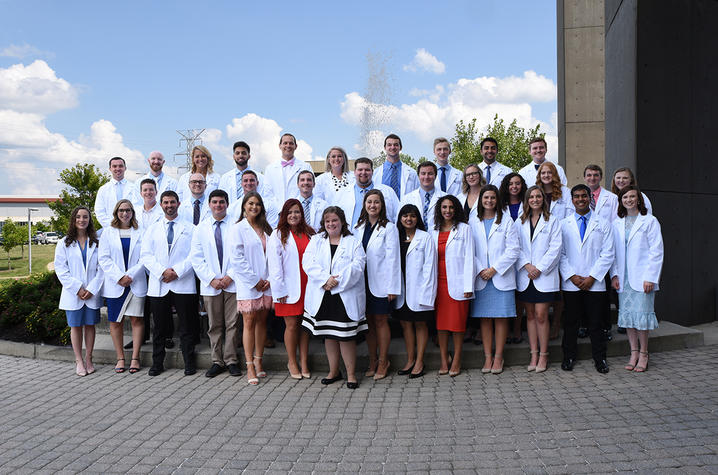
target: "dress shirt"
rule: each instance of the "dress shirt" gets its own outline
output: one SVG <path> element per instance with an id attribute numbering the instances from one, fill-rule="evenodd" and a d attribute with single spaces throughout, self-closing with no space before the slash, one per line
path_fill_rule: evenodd
<path id="1" fill-rule="evenodd" d="M 352 230 L 355 227 L 361 213 L 363 206 L 364 197 L 366 193 L 370 190 L 374 188 L 373 182 L 370 182 L 366 188 L 361 188 L 356 182 L 354 188 L 355 200 L 354 211 L 351 226 Z"/>

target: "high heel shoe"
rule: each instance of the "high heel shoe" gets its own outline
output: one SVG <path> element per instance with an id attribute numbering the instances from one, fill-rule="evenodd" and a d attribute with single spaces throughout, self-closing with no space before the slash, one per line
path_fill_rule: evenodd
<path id="1" fill-rule="evenodd" d="M 530 363 L 527 367 L 527 372 L 530 372 L 536 370 L 536 365 Z M 533 358 L 533 355 L 539 353 L 539 351 L 535 350 L 530 350 L 530 357 Z"/>
<path id="2" fill-rule="evenodd" d="M 493 356 L 489 355 L 485 355 L 485 362 L 484 366 L 481 370 L 482 375 L 483 374 L 487 374 L 492 372 L 491 367 L 492 369 L 493 363 Z"/>
<path id="3" fill-rule="evenodd" d="M 129 369 L 129 373 L 132 374 L 134 374 L 140 371 L 140 369 L 139 365 L 135 367 L 132 362 L 137 361 L 139 364 L 140 360 L 136 358 L 132 358 L 131 360 L 131 364 Z"/>
<path id="4" fill-rule="evenodd" d="M 125 368 L 125 359 L 123 358 L 121 358 L 117 360 L 116 367 L 114 368 L 114 372 L 120 374 L 120 373 L 124 373 L 126 369 Z M 122 366 L 119 366 L 120 361 L 122 361 Z"/>
<path id="5" fill-rule="evenodd" d="M 373 377 L 376 373 L 376 372 L 378 365 L 378 361 L 377 361 L 373 364 L 370 363 L 368 368 L 365 373 L 364 377 Z"/>
<path id="6" fill-rule="evenodd" d="M 87 375 L 87 372 L 83 363 L 82 360 L 78 360 L 80 361 L 76 361 L 76 375 L 83 377 Z"/>
<path id="7" fill-rule="evenodd" d="M 542 366 L 537 365 L 535 369 L 536 374 L 537 373 L 541 373 L 546 371 L 547 369 L 548 362 L 548 358 L 546 360 L 546 365 Z M 547 352 L 540 352 L 538 357 L 548 357 L 549 353 Z"/>
<path id="8" fill-rule="evenodd" d="M 492 374 L 500 374 L 503 372 L 503 368 L 504 360 L 502 356 L 500 358 L 496 356 L 494 356 L 494 359 L 491 371 Z M 501 363 L 499 367 L 498 368 L 494 368 L 495 364 L 496 366 L 496 361 L 498 360 L 500 359 Z"/>
<path id="9" fill-rule="evenodd" d="M 266 371 L 262 370 L 256 373 L 257 377 L 261 378 L 265 378 L 267 375 Z M 258 356 L 254 355 L 253 357 L 255 360 L 259 360 L 261 365 L 262 356 Z M 256 370 L 256 364 L 255 366 L 255 372 Z"/>
<path id="10" fill-rule="evenodd" d="M 247 381 L 249 385 L 258 385 L 259 381 L 260 380 L 256 377 L 249 378 L 249 369 L 248 367 L 247 371 L 248 379 Z M 252 361 L 247 361 L 246 364 L 249 368 L 251 366 L 254 370 L 254 365 Z"/>
<path id="11" fill-rule="evenodd" d="M 301 380 L 303 376 L 302 376 L 301 372 L 299 373 L 292 373 L 290 368 L 288 363 L 287 366 L 291 378 L 297 380 Z"/>
<path id="12" fill-rule="evenodd" d="M 390 365 L 390 361 L 386 360 L 379 360 L 377 365 L 377 369 L 373 378 L 375 381 L 383 379 L 387 376 Z M 386 363 L 386 367 L 385 367 L 383 372 L 380 372 L 380 368 L 382 367 L 383 363 Z"/>
<path id="13" fill-rule="evenodd" d="M 630 359 L 628 363 L 624 366 L 624 369 L 628 371 L 632 371 L 635 369 L 637 362 L 633 364 L 630 363 Z M 631 352 L 631 357 L 632 357 L 634 352 L 639 352 L 638 348 L 634 350 L 630 350 Z"/>
<path id="14" fill-rule="evenodd" d="M 645 365 L 641 366 L 638 365 L 638 362 L 635 367 L 634 372 L 638 372 L 640 373 L 645 372 L 647 371 L 648 361 L 648 352 L 640 352 L 639 351 L 640 355 L 645 355 Z M 640 361 L 640 356 L 639 358 L 639 363 Z"/>

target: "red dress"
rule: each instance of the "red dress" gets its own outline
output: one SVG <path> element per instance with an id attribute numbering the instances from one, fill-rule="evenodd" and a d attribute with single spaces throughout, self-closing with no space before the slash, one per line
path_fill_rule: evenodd
<path id="1" fill-rule="evenodd" d="M 436 322 L 437 330 L 444 330 L 454 332 L 465 332 L 469 306 L 469 300 L 463 300 L 459 301 L 452 299 L 448 292 L 446 265 L 445 259 L 446 251 L 446 246 L 450 231 L 439 232 L 438 243 L 438 282 L 436 303 L 435 307 L 436 311 Z"/>
<path id="2" fill-rule="evenodd" d="M 304 252 L 310 240 L 308 235 L 303 234 L 298 237 L 292 231 L 291 236 L 295 241 L 298 251 L 300 267 L 300 282 L 301 294 L 299 300 L 295 303 L 289 303 L 283 304 L 279 303 L 275 303 L 275 315 L 280 317 L 297 316 L 302 316 L 304 312 L 304 301 L 306 288 L 308 279 L 301 265 Z"/>

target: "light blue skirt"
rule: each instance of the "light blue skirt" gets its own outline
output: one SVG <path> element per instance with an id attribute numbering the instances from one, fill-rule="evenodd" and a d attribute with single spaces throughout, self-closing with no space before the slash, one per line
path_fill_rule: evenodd
<path id="1" fill-rule="evenodd" d="M 514 290 L 503 291 L 496 289 L 491 278 L 482 290 L 478 291 L 474 300 L 472 301 L 469 316 L 475 318 L 505 318 L 516 317 L 515 294 Z"/>
<path id="2" fill-rule="evenodd" d="M 638 330 L 653 330 L 658 328 L 658 321 L 654 309 L 655 290 L 649 293 L 642 292 L 638 292 L 631 288 L 626 278 L 623 290 L 619 295 L 619 303 L 618 326 L 625 328 L 630 328 Z"/>

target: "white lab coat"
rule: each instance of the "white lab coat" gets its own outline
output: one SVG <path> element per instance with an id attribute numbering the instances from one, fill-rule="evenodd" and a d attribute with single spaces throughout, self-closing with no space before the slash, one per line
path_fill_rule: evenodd
<path id="1" fill-rule="evenodd" d="M 178 180 L 177 189 L 176 191 L 179 196 L 180 204 L 191 199 L 192 195 L 189 185 L 189 177 L 193 174 L 191 171 L 182 175 Z M 205 177 L 206 185 L 205 193 L 207 197 L 211 192 L 219 187 L 219 183 L 221 178 L 220 174 L 216 172 L 211 172 Z M 159 201 L 159 194 L 158 199 Z"/>
<path id="2" fill-rule="evenodd" d="M 628 266 L 628 281 L 631 288 L 636 291 L 643 292 L 643 282 L 654 282 L 654 290 L 659 290 L 659 283 L 664 254 L 663 242 L 660 225 L 657 219 L 650 214 L 644 215 L 639 214 L 630 232 L 627 248 L 625 242 L 625 218 L 617 218 L 613 223 L 613 233 L 615 252 L 615 259 L 611 269 L 611 277 L 618 276 L 620 287 L 618 292 L 622 292 L 625 284 L 625 270 Z"/>
<path id="3" fill-rule="evenodd" d="M 491 178 L 490 183 L 487 179 L 487 184 L 495 185 L 499 190 L 504 177 L 513 171 L 512 169 L 502 164 L 497 161 L 491 164 Z M 481 170 L 484 179 L 486 180 L 487 176 L 486 170 L 489 165 L 482 160 L 478 165 Z"/>
<path id="4" fill-rule="evenodd" d="M 602 187 L 600 193 L 595 205 L 593 212 L 605 220 L 610 224 L 617 218 L 618 204 L 618 196 Z M 575 209 L 570 211 L 575 212 Z"/>
<path id="5" fill-rule="evenodd" d="M 163 297 L 170 291 L 179 294 L 196 294 L 195 276 L 190 258 L 191 240 L 194 226 L 177 218 L 175 220 L 173 241 L 168 252 L 166 218 L 162 218 L 147 230 L 142 240 L 140 260 L 149 273 L 149 282 L 147 295 L 151 297 Z M 162 281 L 162 274 L 167 268 L 172 268 L 179 277 L 168 284 Z"/>
<path id="6" fill-rule="evenodd" d="M 318 231 L 321 225 L 321 219 L 324 211 L 329 205 L 325 200 L 315 194 L 314 194 L 310 203 L 309 216 L 304 216 L 310 226 L 316 231 Z M 300 204 L 304 198 L 300 196 L 299 198 Z"/>
<path id="7" fill-rule="evenodd" d="M 400 199 L 412 191 L 419 187 L 418 175 L 414 169 L 402 162 L 401 168 L 400 185 L 400 193 L 397 199 Z M 383 164 L 374 169 L 373 174 L 373 181 L 375 184 L 384 184 L 383 179 Z"/>
<path id="8" fill-rule="evenodd" d="M 115 206 L 118 201 L 116 194 L 117 181 L 111 178 L 110 181 L 102 185 L 98 190 L 95 201 L 94 208 L 95 215 L 98 221 L 103 228 L 109 227 L 113 217 L 113 211 Z M 135 184 L 127 179 L 121 181 L 122 185 L 122 199 L 128 199 L 132 203 L 134 208 L 137 199 L 135 192 Z"/>
<path id="9" fill-rule="evenodd" d="M 560 290 L 560 281 L 559 266 L 562 244 L 561 226 L 560 221 L 552 214 L 547 222 L 542 215 L 536 225 L 532 240 L 530 230 L 530 215 L 523 224 L 519 218 L 515 222 L 515 226 L 518 232 L 521 252 L 516 264 L 517 274 L 517 287 L 518 291 L 524 291 L 528 288 L 530 281 L 525 265 L 530 264 L 534 265 L 541 273 L 539 277 L 533 281 L 535 287 L 538 291 L 546 293 L 551 292 L 556 292 Z"/>
<path id="10" fill-rule="evenodd" d="M 254 288 L 260 280 L 268 280 L 267 258 L 262 241 L 246 218 L 232 225 L 230 230 L 231 256 L 230 266 L 236 278 L 236 290 L 237 300 L 257 299 L 264 295 L 271 296 L 271 289 L 261 292 Z M 270 237 L 265 233 L 265 242 Z"/>
<path id="11" fill-rule="evenodd" d="M 281 207 L 288 198 L 295 198 L 299 196 L 299 191 L 297 183 L 298 173 L 304 170 L 312 171 L 310 165 L 303 161 L 295 157 L 293 165 L 286 166 L 286 182 L 285 179 L 285 172 L 280 161 L 270 163 L 265 169 L 264 178 L 265 186 L 265 190 L 276 199 L 277 202 Z"/>
<path id="12" fill-rule="evenodd" d="M 222 239 L 222 247 L 223 255 L 221 267 L 220 266 L 215 238 L 215 219 L 211 217 L 202 221 L 194 228 L 192 237 L 190 259 L 196 275 L 200 282 L 200 295 L 205 296 L 217 296 L 223 291 L 213 288 L 209 283 L 214 279 L 220 279 L 228 275 L 233 281 L 224 291 L 231 293 L 236 293 L 236 276 L 230 264 L 232 250 L 230 236 L 232 224 L 228 215 L 225 216 L 220 227 Z"/>
<path id="13" fill-rule="evenodd" d="M 267 196 L 261 195 L 265 210 L 265 217 L 271 228 L 276 228 L 279 220 L 279 214 L 281 210 L 273 196 Z M 240 218 L 242 209 L 241 205 L 243 200 L 238 200 L 230 205 L 227 210 L 227 215 L 230 216 L 231 222 L 237 222 Z"/>
<path id="14" fill-rule="evenodd" d="M 445 264 L 446 268 L 448 292 L 451 298 L 455 300 L 468 300 L 473 298 L 475 271 L 474 244 L 471 229 L 468 224 L 460 222 L 455 228 L 451 229 L 447 242 L 445 250 Z M 439 230 L 434 230 L 431 230 L 434 245 L 438 251 L 438 246 Z M 464 293 L 472 293 L 470 297 L 464 297 Z"/>
<path id="15" fill-rule="evenodd" d="M 468 219 L 472 216 L 477 216 L 478 205 L 479 203 L 479 199 L 477 198 L 470 210 L 469 214 L 466 219 Z M 461 204 L 463 209 L 467 201 L 468 197 L 468 195 L 467 195 L 462 192 L 462 193 L 456 195 L 458 200 Z"/>
<path id="16" fill-rule="evenodd" d="M 100 293 L 103 282 L 103 272 L 98 263 L 98 250 L 97 246 L 88 242 L 86 259 L 87 265 L 83 265 L 82 254 L 77 241 L 73 242 L 70 246 L 66 246 L 64 238 L 56 244 L 54 261 L 55 273 L 62 286 L 59 304 L 59 308 L 63 310 L 79 310 L 86 304 L 88 308 L 97 309 L 102 306 L 102 299 Z M 90 298 L 82 301 L 76 294 L 82 287 L 94 295 Z"/>
<path id="17" fill-rule="evenodd" d="M 330 205 L 336 205 L 337 195 L 342 189 L 335 191 L 331 171 L 323 173 L 316 177 L 315 187 L 313 194 L 320 197 Z M 348 185 L 344 188 L 352 188 L 355 183 L 355 178 L 353 173 L 349 172 L 344 172 L 343 176 L 348 181 Z"/>
<path id="18" fill-rule="evenodd" d="M 561 186 L 562 196 L 557 200 L 551 200 L 549 209 L 551 214 L 556 217 L 559 222 L 567 216 L 575 214 L 575 209 L 572 203 L 571 192 L 569 188 L 565 186 Z"/>
<path id="19" fill-rule="evenodd" d="M 287 297 L 286 304 L 294 304 L 301 298 L 301 272 L 298 248 L 292 234 L 289 234 L 286 244 L 282 245 L 279 230 L 275 230 L 269 238 L 267 242 L 267 254 L 268 278 L 272 291 L 274 302 L 279 302 L 280 298 Z"/>
<path id="20" fill-rule="evenodd" d="M 426 192 L 421 187 L 404 196 L 399 206 L 399 209 L 407 204 L 414 204 L 418 209 L 420 214 L 419 219 L 423 219 L 424 197 Z M 439 199 L 447 194 L 440 190 L 440 188 L 434 188 L 434 192 L 430 200 L 427 212 L 426 226 L 427 230 L 431 230 L 434 228 L 435 222 L 434 218 L 436 205 Z"/>
<path id="21" fill-rule="evenodd" d="M 508 205 L 506 205 L 503 209 L 504 216 L 510 218 L 508 219 L 512 219 L 510 209 Z M 521 216 L 523 212 L 523 203 L 520 203 L 518 208 L 516 221 L 519 221 Z M 472 212 L 472 216 L 477 217 L 478 217 L 477 211 L 476 207 Z M 478 200 L 477 198 L 476 206 L 478 206 Z"/>
<path id="22" fill-rule="evenodd" d="M 519 236 L 510 215 L 503 215 L 500 223 L 494 221 L 487 236 L 485 231 L 484 222 L 479 220 L 478 217 L 472 217 L 469 222 L 473 238 L 475 266 L 475 283 L 474 287 L 477 292 L 483 289 L 487 282 L 478 275 L 480 271 L 492 267 L 498 272 L 491 279 L 496 289 L 503 291 L 516 289 L 516 281 L 514 265 L 520 254 Z"/>
<path id="23" fill-rule="evenodd" d="M 537 170 L 535 164 L 532 159 L 532 161 L 517 172 L 523 177 L 526 183 L 527 187 L 530 187 L 537 184 Z M 558 172 L 560 180 L 562 185 L 567 186 L 568 182 L 564 169 L 557 163 L 551 160 L 546 159 L 545 161 L 550 161 L 556 168 Z"/>
<path id="24" fill-rule="evenodd" d="M 579 227 L 574 213 L 561 220 L 562 242 L 562 248 L 560 260 L 560 272 L 562 281 L 561 288 L 565 291 L 576 291 L 580 290 L 569 280 L 574 275 L 586 277 L 591 276 L 596 280 L 589 290 L 595 292 L 605 291 L 605 277 L 613 262 L 615 255 L 611 224 L 607 221 L 592 213 L 585 232 L 584 240 L 581 241 Z"/>
<path id="25" fill-rule="evenodd" d="M 196 198 L 189 194 L 184 202 L 181 203 L 178 210 L 178 214 L 180 219 L 192 225 L 193 225 L 194 211 L 194 202 Z M 212 215 L 209 205 L 209 192 L 205 192 L 203 199 L 200 202 L 200 212 L 199 221 L 200 223 Z"/>
<path id="26" fill-rule="evenodd" d="M 463 173 L 450 165 L 447 165 L 446 180 L 446 194 L 457 196 L 461 193 L 462 187 Z M 441 171 L 439 163 L 435 163 L 437 167 L 437 176 L 435 182 L 435 188 L 441 190 Z"/>
<path id="27" fill-rule="evenodd" d="M 145 297 L 147 293 L 147 282 L 144 265 L 140 262 L 141 244 L 143 231 L 139 228 L 130 228 L 130 244 L 127 269 L 125 266 L 119 229 L 112 226 L 105 228 L 100 239 L 98 261 L 103 270 L 104 282 L 102 295 L 106 298 L 119 298 L 126 289 L 116 283 L 125 275 L 131 278 L 130 290 L 136 297 Z"/>
<path id="28" fill-rule="evenodd" d="M 145 179 L 152 179 L 157 184 L 157 200 L 159 201 L 162 193 L 168 190 L 177 191 L 178 186 L 178 182 L 163 171 L 161 179 L 159 183 L 157 182 L 157 178 L 150 172 L 136 180 L 136 188 L 135 192 L 137 201 L 136 205 L 140 206 L 144 203 L 141 194 L 141 182 Z"/>
<path id="29" fill-rule="evenodd" d="M 401 292 L 401 275 L 399 239 L 398 231 L 394 223 L 388 222 L 385 227 L 376 226 L 372 232 L 365 252 L 367 263 L 366 268 L 369 290 L 375 297 L 385 298 L 388 294 L 397 295 Z M 366 224 L 362 224 L 354 229 L 354 236 L 361 242 Z"/>
<path id="30" fill-rule="evenodd" d="M 437 262 L 436 247 L 432 238 L 431 234 L 417 229 L 407 251 L 405 272 L 401 277 L 401 292 L 393 302 L 395 308 L 401 308 L 406 300 L 407 306 L 414 312 L 433 310 L 436 298 L 437 288 Z"/>
<path id="31" fill-rule="evenodd" d="M 143 233 L 147 231 L 152 224 L 159 221 L 164 218 L 164 213 L 158 201 L 153 208 L 149 211 L 145 213 L 144 206 L 144 202 L 140 205 L 135 207 L 136 218 L 141 229 Z"/>
<path id="32" fill-rule="evenodd" d="M 399 202 L 392 188 L 388 186 L 383 185 L 375 180 L 372 187 L 382 192 L 385 201 L 387 218 L 392 222 L 396 222 L 399 209 L 400 209 Z M 347 223 L 351 226 L 354 221 L 353 216 L 355 205 L 355 191 L 354 186 L 343 188 L 336 196 L 337 205 L 344 211 Z"/>
<path id="33" fill-rule="evenodd" d="M 325 291 L 322 287 L 331 276 L 335 276 L 339 284 L 330 290 L 331 294 L 339 294 L 349 318 L 354 321 L 362 321 L 365 317 L 365 309 L 366 301 L 364 281 L 364 271 L 366 260 L 366 256 L 359 241 L 351 235 L 341 237 L 340 242 L 332 258 L 329 239 L 322 233 L 313 236 L 305 251 L 302 262 L 303 268 L 308 277 L 308 281 L 304 303 L 306 312 L 312 316 L 317 316 Z"/>

